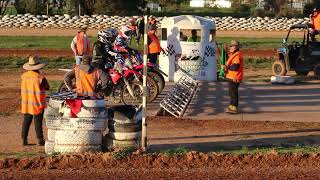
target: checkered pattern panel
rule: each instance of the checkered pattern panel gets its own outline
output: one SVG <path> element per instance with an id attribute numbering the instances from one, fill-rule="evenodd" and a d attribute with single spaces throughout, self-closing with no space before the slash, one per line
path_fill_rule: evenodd
<path id="1" fill-rule="evenodd" d="M 169 44 L 167 48 L 167 51 L 169 55 L 175 55 L 176 54 L 175 51 L 174 46 L 171 44 Z"/>
<path id="2" fill-rule="evenodd" d="M 206 46 L 204 55 L 206 56 L 204 57 L 211 57 L 215 55 L 215 53 L 216 53 L 214 48 L 210 46 Z"/>

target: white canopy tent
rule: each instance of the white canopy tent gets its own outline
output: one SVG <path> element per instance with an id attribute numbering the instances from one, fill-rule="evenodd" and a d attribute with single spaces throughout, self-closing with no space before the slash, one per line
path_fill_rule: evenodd
<path id="1" fill-rule="evenodd" d="M 159 62 L 160 68 L 170 76 L 165 79 L 168 81 L 176 81 L 186 72 L 197 80 L 215 81 L 217 79 L 216 56 L 216 50 L 215 35 L 216 29 L 215 22 L 209 19 L 197 16 L 187 15 L 180 15 L 182 16 L 169 17 L 163 19 L 160 27 L 161 35 L 161 47 L 168 50 L 168 56 L 160 55 Z"/>

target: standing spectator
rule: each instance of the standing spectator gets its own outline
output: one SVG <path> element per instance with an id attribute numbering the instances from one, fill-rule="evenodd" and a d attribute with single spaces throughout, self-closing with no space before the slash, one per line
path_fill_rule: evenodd
<path id="1" fill-rule="evenodd" d="M 232 40 L 230 45 L 229 48 L 229 53 L 228 55 L 229 57 L 226 63 L 226 65 L 221 65 L 225 70 L 226 74 L 226 78 L 228 82 L 229 86 L 230 105 L 226 108 L 225 112 L 228 113 L 233 114 L 237 114 L 238 112 L 238 104 L 239 100 L 238 89 L 241 82 L 243 78 L 243 58 L 239 49 L 239 42 L 235 40 Z"/>
<path id="2" fill-rule="evenodd" d="M 86 25 L 85 27 L 80 28 L 77 34 L 73 39 L 71 43 L 71 48 L 73 51 L 75 56 L 76 64 L 79 65 L 83 56 L 91 56 L 90 40 L 89 39 L 86 33 L 87 29 Z"/>
<path id="3" fill-rule="evenodd" d="M 310 19 L 312 30 L 310 34 L 312 41 L 316 41 L 315 35 L 320 34 L 320 12 L 318 8 L 314 8 L 312 14 L 309 15 Z"/>
<path id="4" fill-rule="evenodd" d="M 46 101 L 46 95 L 45 90 L 49 90 L 50 87 L 48 82 L 45 77 L 40 71 L 45 65 L 44 63 L 40 61 L 39 57 L 35 56 L 30 56 L 28 63 L 23 64 L 23 68 L 27 71 L 21 75 L 21 112 L 24 116 L 24 120 L 22 126 L 21 136 L 22 140 L 22 145 L 24 146 L 28 145 L 28 134 L 32 119 L 34 119 L 35 129 L 38 141 L 38 145 L 43 146 L 45 143 L 43 136 L 43 131 L 42 127 L 43 115 L 45 107 L 47 106 Z"/>
<path id="5" fill-rule="evenodd" d="M 144 17 L 142 16 L 137 20 L 136 25 L 137 23 L 137 29 L 138 33 L 137 31 L 137 36 L 136 40 L 138 44 L 139 44 L 141 36 L 143 37 L 144 33 Z"/>
<path id="6" fill-rule="evenodd" d="M 148 38 L 147 42 L 148 46 L 148 58 L 150 63 L 157 64 L 158 55 L 159 55 L 162 50 L 163 52 L 163 50 L 160 45 L 160 41 L 157 36 L 156 34 L 157 26 L 155 24 L 151 24 L 153 25 L 150 25 L 150 29 L 148 33 Z"/>

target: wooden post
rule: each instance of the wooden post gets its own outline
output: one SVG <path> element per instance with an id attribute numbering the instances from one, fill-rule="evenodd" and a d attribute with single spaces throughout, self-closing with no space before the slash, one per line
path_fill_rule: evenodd
<path id="1" fill-rule="evenodd" d="M 142 114 L 142 140 L 141 145 L 144 151 L 145 150 L 147 149 L 147 124 L 146 120 L 147 110 L 147 105 L 146 107 L 147 99 L 146 95 L 147 93 L 147 80 L 146 82 L 147 74 L 147 59 L 148 49 L 147 40 L 148 22 L 148 17 L 146 14 L 144 17 L 144 45 L 143 64 L 143 95 Z"/>

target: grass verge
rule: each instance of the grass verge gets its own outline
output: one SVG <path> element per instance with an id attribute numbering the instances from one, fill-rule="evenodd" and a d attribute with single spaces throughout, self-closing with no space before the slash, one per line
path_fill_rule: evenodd
<path id="1" fill-rule="evenodd" d="M 235 150 L 226 150 L 218 151 L 219 153 L 226 154 L 244 155 L 248 154 L 267 153 L 269 153 L 274 152 L 272 153 L 286 154 L 301 153 L 303 154 L 320 153 L 320 147 L 318 146 L 311 146 L 298 145 L 294 146 L 289 146 L 269 147 L 247 147 L 245 146 L 239 149 Z"/>
<path id="2" fill-rule="evenodd" d="M 70 44 L 73 37 L 69 36 L 50 36 L 46 37 L 28 36 L 0 36 L 0 48 L 14 48 L 21 49 L 19 48 L 32 49 L 70 49 Z M 282 38 L 236 38 L 241 44 L 242 48 L 259 49 L 277 48 L 282 46 Z M 139 50 L 143 50 L 142 39 L 139 45 L 133 38 L 129 47 Z M 230 43 L 231 39 L 235 39 L 231 37 L 217 37 L 216 40 L 220 45 L 226 43 Z M 89 37 L 92 46 L 95 41 L 96 41 L 96 37 Z M 290 39 L 293 40 L 298 41 L 298 39 Z"/>
<path id="3" fill-rule="evenodd" d="M 128 147 L 130 148 L 125 148 L 118 151 L 112 153 L 112 158 L 116 160 L 119 160 L 129 156 L 129 155 L 133 153 L 131 152 L 134 152 L 135 148 L 134 148 Z"/>
<path id="4" fill-rule="evenodd" d="M 47 66 L 45 68 L 55 69 L 62 68 L 69 68 L 73 67 L 75 62 L 73 58 L 56 57 L 54 58 L 42 58 L 43 61 L 46 62 Z M 10 58 L 4 57 L 0 57 L 0 65 L 1 69 L 17 69 L 22 68 L 23 64 L 27 62 L 27 57 L 23 58 L 18 58 L 14 57 Z"/>
<path id="5" fill-rule="evenodd" d="M 0 152 L 0 158 L 11 158 L 9 157 L 16 158 L 32 157 L 36 156 L 43 155 L 45 154 L 42 152 L 35 152 L 32 151 L 28 152 L 4 152 L 6 153 Z"/>
<path id="6" fill-rule="evenodd" d="M 169 156 L 169 157 L 177 155 L 182 155 L 187 153 L 191 151 L 190 150 L 183 146 L 179 146 L 179 147 L 171 149 L 161 151 L 159 152 L 165 155 L 165 156 Z"/>

